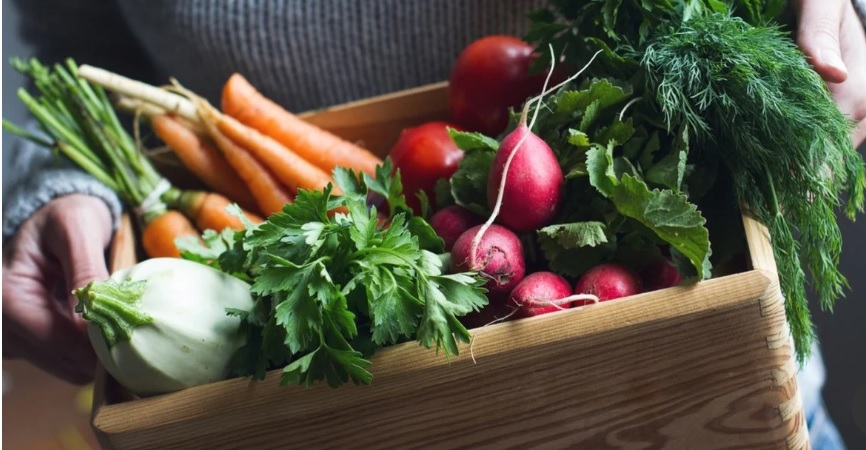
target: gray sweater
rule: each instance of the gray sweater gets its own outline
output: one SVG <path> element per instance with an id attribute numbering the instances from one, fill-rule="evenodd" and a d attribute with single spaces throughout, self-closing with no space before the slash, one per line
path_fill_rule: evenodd
<path id="1" fill-rule="evenodd" d="M 186 86 L 214 101 L 224 80 L 235 71 L 243 73 L 268 96 L 293 111 L 303 111 L 447 79 L 452 62 L 463 47 L 480 36 L 498 33 L 522 35 L 529 23 L 524 14 L 547 0 L 428 0 L 417 2 L 398 0 L 15 0 L 22 16 L 22 33 L 43 61 L 50 62 L 68 57 L 153 83 L 163 83 L 172 75 Z M 78 170 L 25 143 L 16 141 L 4 166 L 3 213 L 3 242 L 13 235 L 22 222 L 52 198 L 74 192 L 86 192 L 104 199 L 117 219 L 121 207 L 113 193 Z M 854 0 L 862 17 L 866 17 L 866 0 Z"/>
<path id="2" fill-rule="evenodd" d="M 528 24 L 523 14 L 548 0 L 428 0 L 417 2 L 396 0 L 15 0 L 21 11 L 23 36 L 36 46 L 38 56 L 48 62 L 71 56 L 81 63 L 96 65 L 152 83 L 163 83 L 172 75 L 193 90 L 216 101 L 223 81 L 234 71 L 243 73 L 268 96 L 293 111 L 303 111 L 447 79 L 452 62 L 463 47 L 476 38 L 495 33 L 522 35 Z M 67 164 L 54 161 L 47 152 L 16 141 L 10 163 L 4 166 L 3 238 L 4 243 L 33 212 L 54 197 L 73 192 L 89 193 L 106 200 L 116 221 L 121 208 L 116 196 L 102 185 Z M 801 395 L 810 412 L 820 405 L 820 390 L 825 378 L 818 348 L 799 378 Z M 854 0 L 862 19 L 866 19 L 866 0 Z"/>
<path id="3" fill-rule="evenodd" d="M 22 34 L 43 61 L 55 61 L 71 56 L 81 63 L 97 65 L 146 82 L 163 84 L 171 75 L 193 90 L 216 101 L 222 84 L 233 71 L 242 73 L 268 96 L 293 111 L 304 111 L 447 79 L 450 67 L 461 49 L 480 36 L 499 33 L 522 35 L 529 24 L 525 13 L 547 2 L 543 0 L 428 0 L 417 2 L 401 0 L 356 1 L 346 0 L 15 0 L 22 16 Z M 87 192 L 105 200 L 116 218 L 121 210 L 117 199 L 109 190 L 66 163 L 59 163 L 45 151 L 16 141 L 4 172 L 4 193 L 3 236 L 4 243 L 17 229 L 23 221 L 53 197 L 73 192 Z"/>

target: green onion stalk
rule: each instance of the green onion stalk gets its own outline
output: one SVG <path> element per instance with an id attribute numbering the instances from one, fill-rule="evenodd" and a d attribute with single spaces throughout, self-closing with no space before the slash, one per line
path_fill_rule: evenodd
<path id="1" fill-rule="evenodd" d="M 77 65 L 72 59 L 49 67 L 35 59 L 25 60 L 15 58 L 11 62 L 12 66 L 31 80 L 40 96 L 35 96 L 22 87 L 17 91 L 18 97 L 36 119 L 39 127 L 48 138 L 40 137 L 4 119 L 3 129 L 64 156 L 116 193 L 124 203 L 134 209 L 144 226 L 173 206 L 167 199 L 179 197 L 178 190 L 159 174 L 137 143 L 121 124 L 113 106 L 102 87 L 90 83 L 78 76 Z"/>

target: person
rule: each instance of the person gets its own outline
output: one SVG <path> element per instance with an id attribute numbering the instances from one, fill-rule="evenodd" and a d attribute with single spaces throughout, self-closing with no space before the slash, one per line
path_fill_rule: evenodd
<path id="1" fill-rule="evenodd" d="M 355 2 L 350 0 L 323 0 L 314 2 L 272 0 L 228 2 L 224 1 L 86 0 L 15 0 L 22 15 L 22 35 L 36 46 L 36 55 L 45 62 L 70 57 L 152 83 L 163 83 L 170 75 L 211 100 L 218 98 L 221 84 L 234 70 L 244 74 L 269 97 L 293 111 L 304 111 L 446 79 L 458 52 L 474 39 L 491 34 L 523 35 L 528 25 L 524 12 L 545 4 L 546 0 L 460 2 L 453 0 Z M 117 198 L 103 186 L 68 165 L 57 165 L 49 153 L 19 142 L 4 170 L 3 259 L 3 357 L 25 358 L 54 375 L 76 384 L 92 379 L 95 359 L 81 320 L 71 311 L 76 302 L 69 289 L 108 276 L 104 254 L 122 210 Z M 798 26 L 797 41 L 826 82 L 843 111 L 861 124 L 853 139 L 859 144 L 866 136 L 866 39 L 862 19 L 866 19 L 864 0 L 797 0 Z M 820 391 L 824 382 L 823 365 L 818 351 L 800 375 L 802 396 L 806 407 L 814 448 L 842 448 L 842 444 L 822 405 Z"/>

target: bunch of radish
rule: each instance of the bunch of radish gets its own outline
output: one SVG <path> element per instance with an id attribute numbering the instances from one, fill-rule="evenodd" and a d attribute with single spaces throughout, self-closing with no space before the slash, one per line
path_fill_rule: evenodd
<path id="1" fill-rule="evenodd" d="M 529 76 L 528 69 L 535 58 L 532 47 L 516 38 L 496 36 L 481 39 L 469 45 L 458 58 L 452 73 L 449 98 L 453 123 L 431 122 L 405 131 L 391 153 L 396 170 L 402 171 L 407 199 L 422 191 L 429 198 L 436 198 L 435 182 L 439 179 L 447 179 L 454 174 L 463 155 L 448 135 L 447 128 L 478 132 L 493 137 L 505 130 L 509 109 L 524 105 L 518 125 L 502 138 L 489 172 L 486 193 L 489 216 L 484 217 L 459 205 L 447 206 L 433 213 L 429 219 L 432 227 L 445 243 L 445 250 L 451 253 L 451 268 L 453 272 L 476 271 L 486 278 L 490 304 L 481 313 L 467 317 L 470 326 L 481 326 L 508 318 L 530 317 L 633 295 L 678 284 L 681 276 L 667 258 L 639 268 L 611 260 L 597 265 L 575 279 L 569 280 L 545 267 L 530 264 L 527 257 L 537 230 L 554 223 L 565 199 L 565 179 L 562 168 L 550 146 L 532 131 L 532 122 L 527 122 L 530 105 L 556 88 L 545 90 L 554 74 Z M 419 213 L 417 200 L 411 205 Z"/>

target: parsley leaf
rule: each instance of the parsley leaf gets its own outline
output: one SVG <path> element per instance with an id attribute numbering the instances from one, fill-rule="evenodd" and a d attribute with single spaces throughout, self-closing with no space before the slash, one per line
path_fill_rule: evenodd
<path id="1" fill-rule="evenodd" d="M 407 204 L 403 191 L 402 180 L 400 172 L 394 170 L 393 164 L 390 158 L 386 158 L 383 164 L 376 167 L 375 174 L 375 178 L 366 173 L 362 175 L 367 188 L 372 192 L 382 195 L 387 201 L 390 208 L 390 214 L 392 217 L 400 213 L 410 212 L 411 210 Z"/>
<path id="2" fill-rule="evenodd" d="M 250 279 L 255 303 L 252 311 L 246 314 L 236 313 L 247 331 L 248 341 L 234 359 L 236 373 L 263 377 L 268 369 L 283 367 L 282 382 L 310 385 L 322 380 L 335 387 L 348 382 L 367 384 L 372 380 L 369 357 L 380 347 L 414 339 L 429 348 L 445 348 L 446 355 L 457 354 L 456 341 L 468 341 L 468 333 L 458 319 L 486 304 L 482 279 L 475 273 L 442 275 L 443 261 L 437 253 L 443 251 L 443 243 L 423 217 L 414 215 L 405 205 L 399 174 L 393 174 L 388 161 L 372 175 L 358 176 L 350 170 L 336 169 L 334 178 L 340 185 L 344 195 L 334 196 L 330 186 L 321 191 L 300 190 L 293 202 L 258 226 L 235 234 L 207 234 L 206 246 L 190 246 L 190 256 L 205 261 L 217 260 L 220 268 L 238 270 Z M 376 209 L 367 207 L 367 199 L 371 193 L 385 196 L 393 209 L 387 228 L 380 224 Z"/>
<path id="3" fill-rule="evenodd" d="M 418 341 L 427 348 L 435 347 L 444 350 L 446 356 L 459 354 L 457 342 L 469 343 L 470 334 L 459 321 L 458 317 L 480 309 L 488 303 L 485 295 L 479 295 L 483 290 L 484 281 L 479 277 L 467 274 L 452 274 L 426 277 L 425 284 L 420 287 L 424 292 L 427 300 L 425 309 L 418 328 Z"/>

